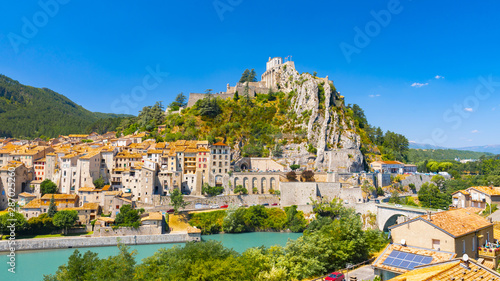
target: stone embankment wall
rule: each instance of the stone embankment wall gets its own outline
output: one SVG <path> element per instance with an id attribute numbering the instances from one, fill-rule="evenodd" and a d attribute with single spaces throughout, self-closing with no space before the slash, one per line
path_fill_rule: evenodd
<path id="1" fill-rule="evenodd" d="M 141 226 L 137 228 L 129 227 L 121 227 L 114 229 L 111 227 L 101 227 L 96 224 L 93 235 L 93 237 L 100 237 L 121 236 L 125 236 L 148 235 L 162 235 L 162 226 Z"/>
<path id="2" fill-rule="evenodd" d="M 218 204 L 219 206 L 226 205 L 232 205 L 239 206 L 239 204 L 245 205 L 260 204 L 268 203 L 270 205 L 275 203 L 279 204 L 280 200 L 278 195 L 264 194 L 252 194 L 250 195 L 229 195 L 209 197 L 205 198 L 199 197 L 200 198 L 195 197 L 185 196 L 184 199 L 188 204 L 185 209 L 195 209 L 195 205 L 198 203 L 209 206 L 211 205 Z M 166 196 L 155 196 L 153 197 L 153 201 L 155 205 L 154 210 L 163 210 L 173 208 L 170 204 L 170 197 Z"/>
<path id="3" fill-rule="evenodd" d="M 328 201 L 339 198 L 350 204 L 358 203 L 363 201 L 362 192 L 361 188 L 343 188 L 341 183 L 302 182 L 283 182 L 280 184 L 281 200 L 281 206 L 302 205 L 306 205 L 311 204 L 311 199 L 316 201 L 319 196 Z"/>
<path id="4" fill-rule="evenodd" d="M 107 246 L 113 246 L 122 243 L 128 245 L 153 244 L 172 243 L 183 243 L 191 241 L 201 241 L 201 234 L 197 233 L 173 233 L 175 234 L 151 235 L 124 236 L 104 237 L 83 237 L 61 238 L 26 239 L 16 240 L 16 251 L 27 250 L 57 249 L 68 248 L 94 247 Z M 10 251 L 8 241 L 0 241 L 0 252 L 6 252 Z"/>

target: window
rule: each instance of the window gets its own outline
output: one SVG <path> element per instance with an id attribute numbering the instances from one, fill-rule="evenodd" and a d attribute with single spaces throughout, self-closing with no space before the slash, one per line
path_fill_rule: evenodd
<path id="1" fill-rule="evenodd" d="M 466 245 L 465 240 L 462 240 L 463 246 L 462 254 L 463 252 L 463 255 L 466 251 Z"/>
<path id="2" fill-rule="evenodd" d="M 440 250 L 440 240 L 436 239 L 432 239 L 432 249 L 436 250 Z"/>
<path id="3" fill-rule="evenodd" d="M 490 242 L 490 236 L 488 231 L 487 234 L 487 242 Z"/>
<path id="4" fill-rule="evenodd" d="M 475 243 L 476 239 L 475 235 L 472 239 L 472 248 L 473 250 L 476 249 Z"/>

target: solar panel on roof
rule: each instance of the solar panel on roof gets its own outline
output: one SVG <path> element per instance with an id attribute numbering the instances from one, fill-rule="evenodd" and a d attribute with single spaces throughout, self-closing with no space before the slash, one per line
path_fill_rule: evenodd
<path id="1" fill-rule="evenodd" d="M 432 261 L 432 257 L 403 252 L 399 251 L 392 251 L 383 263 L 383 265 L 391 266 L 400 268 L 408 270 L 413 270 L 416 266 L 428 264 Z"/>

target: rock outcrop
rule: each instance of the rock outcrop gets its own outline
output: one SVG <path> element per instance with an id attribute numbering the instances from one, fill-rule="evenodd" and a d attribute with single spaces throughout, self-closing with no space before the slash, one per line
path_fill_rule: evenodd
<path id="1" fill-rule="evenodd" d="M 341 172 L 355 172 L 363 170 L 364 157 L 360 151 L 361 139 L 356 132 L 354 120 L 344 114 L 344 98 L 336 90 L 332 81 L 327 78 L 318 78 L 308 73 L 300 74 L 293 68 L 283 65 L 276 72 L 277 89 L 291 96 L 291 109 L 298 119 L 289 122 L 297 122 L 294 127 L 299 127 L 306 131 L 307 136 L 303 143 L 297 144 L 291 144 L 284 147 L 284 157 L 280 162 L 285 165 L 296 164 L 307 165 L 311 168 L 322 170 L 331 170 Z"/>

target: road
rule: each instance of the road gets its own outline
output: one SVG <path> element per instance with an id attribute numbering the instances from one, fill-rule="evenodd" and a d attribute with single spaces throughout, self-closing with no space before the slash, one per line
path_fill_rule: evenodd
<path id="1" fill-rule="evenodd" d="M 351 271 L 348 273 L 348 277 L 356 276 L 358 281 L 365 280 L 373 280 L 375 277 L 374 271 L 371 265 L 365 265 L 353 271 Z M 347 278 L 346 278 L 346 281 L 350 280 Z"/>

